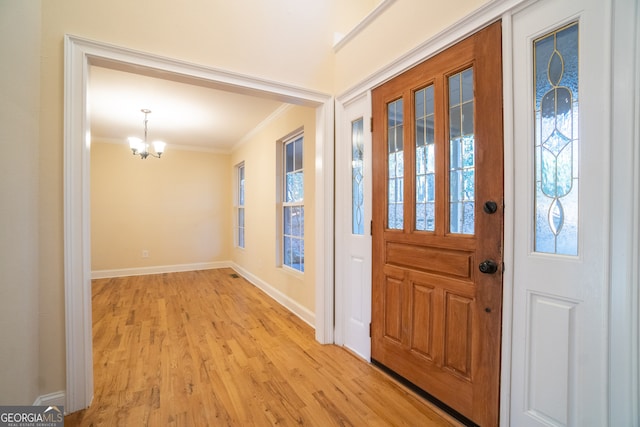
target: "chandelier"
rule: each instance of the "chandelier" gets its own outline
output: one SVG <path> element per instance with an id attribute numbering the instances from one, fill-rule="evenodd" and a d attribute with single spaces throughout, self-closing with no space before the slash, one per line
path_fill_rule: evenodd
<path id="1" fill-rule="evenodd" d="M 161 141 L 154 141 L 153 145 L 155 153 L 149 152 L 149 145 L 147 142 L 148 120 L 147 116 L 152 112 L 148 109 L 140 109 L 144 114 L 144 140 L 137 137 L 129 137 L 128 139 L 130 147 L 134 155 L 140 155 L 141 159 L 145 159 L 149 156 L 160 158 L 165 149 L 166 143 Z"/>

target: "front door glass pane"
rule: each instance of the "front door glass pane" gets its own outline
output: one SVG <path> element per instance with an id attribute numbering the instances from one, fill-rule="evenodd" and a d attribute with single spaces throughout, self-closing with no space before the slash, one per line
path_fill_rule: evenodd
<path id="1" fill-rule="evenodd" d="M 364 176 L 363 161 L 364 157 L 363 126 L 363 119 L 361 118 L 352 123 L 352 234 L 359 235 L 364 235 L 364 229 L 363 219 L 364 212 L 364 191 L 363 184 Z"/>
<path id="2" fill-rule="evenodd" d="M 434 87 L 431 85 L 415 93 L 415 124 L 416 176 L 415 213 L 416 217 L 415 229 L 421 231 L 435 231 L 435 167 L 434 104 Z"/>
<path id="3" fill-rule="evenodd" d="M 578 24 L 576 23 L 543 36 L 534 42 L 534 52 L 535 136 L 535 251 L 539 252 L 574 256 L 578 254 L 578 162 L 579 158 L 578 115 Z"/>
<path id="4" fill-rule="evenodd" d="M 450 170 L 449 174 L 450 198 L 450 232 L 460 234 L 474 234 L 475 208 L 475 155 L 473 69 L 471 68 L 449 77 L 449 126 Z"/>
<path id="5" fill-rule="evenodd" d="M 404 223 L 403 217 L 404 175 L 403 127 L 403 99 L 388 103 L 387 137 L 388 151 L 388 171 L 387 194 L 387 228 L 400 230 L 403 229 Z"/>

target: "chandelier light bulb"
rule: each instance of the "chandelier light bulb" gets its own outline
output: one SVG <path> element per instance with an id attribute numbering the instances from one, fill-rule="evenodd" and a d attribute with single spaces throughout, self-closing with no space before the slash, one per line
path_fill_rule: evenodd
<path id="1" fill-rule="evenodd" d="M 154 149 L 158 155 L 159 158 L 164 151 L 166 146 L 166 143 L 162 141 L 154 141 L 153 143 Z"/>
<path id="2" fill-rule="evenodd" d="M 140 138 L 136 137 L 129 137 L 128 139 L 130 148 L 133 152 L 134 156 L 139 151 L 141 151 L 142 145 L 142 141 Z"/>

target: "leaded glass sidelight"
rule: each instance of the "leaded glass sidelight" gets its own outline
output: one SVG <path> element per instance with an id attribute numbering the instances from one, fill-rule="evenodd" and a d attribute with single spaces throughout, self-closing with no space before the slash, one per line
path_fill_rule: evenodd
<path id="1" fill-rule="evenodd" d="M 415 136 L 416 169 L 415 212 L 416 217 L 415 229 L 421 231 L 434 231 L 435 227 L 435 167 L 434 104 L 434 87 L 431 85 L 416 92 L 414 101 L 415 105 Z"/>
<path id="2" fill-rule="evenodd" d="M 387 137 L 388 150 L 387 205 L 387 228 L 392 229 L 403 229 L 404 225 L 403 216 L 404 177 L 403 126 L 403 100 L 400 99 L 388 104 Z"/>
<path id="3" fill-rule="evenodd" d="M 352 122 L 351 140 L 352 144 L 352 234 L 360 235 L 364 235 L 364 190 L 363 186 L 364 176 L 363 162 L 364 156 L 363 127 L 363 119 L 361 118 Z"/>
<path id="4" fill-rule="evenodd" d="M 544 36 L 534 42 L 534 54 L 535 134 L 535 252 L 567 255 L 578 255 L 578 162 L 579 158 L 578 117 L 578 24 L 574 23 Z"/>
<path id="5" fill-rule="evenodd" d="M 450 232 L 460 234 L 473 234 L 475 217 L 475 159 L 474 116 L 474 102 L 473 69 L 470 68 L 462 72 L 449 77 L 449 138 L 450 160 L 449 166 Z"/>

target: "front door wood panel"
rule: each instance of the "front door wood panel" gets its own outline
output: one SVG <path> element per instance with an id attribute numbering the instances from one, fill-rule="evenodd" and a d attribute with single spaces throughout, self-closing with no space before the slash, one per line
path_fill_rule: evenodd
<path id="1" fill-rule="evenodd" d="M 503 162 L 501 52 L 501 24 L 497 22 L 375 89 L 372 94 L 373 120 L 373 177 L 372 359 L 386 366 L 479 425 L 498 425 L 502 282 L 503 196 Z M 467 234 L 450 233 L 450 164 L 449 127 L 453 120 L 449 115 L 449 77 L 468 69 L 473 69 L 474 192 L 475 196 L 473 231 Z M 416 136 L 414 95 L 429 85 L 433 85 L 434 100 L 433 117 L 435 180 L 434 226 L 432 231 L 416 231 Z M 401 210 L 394 206 L 395 212 L 401 212 L 402 226 L 392 229 L 388 223 L 388 122 L 388 104 L 402 99 L 403 176 Z M 495 274 L 482 274 L 478 269 L 479 263 L 487 259 L 495 261 L 499 267 Z M 486 213 L 483 208 L 484 201 L 495 201 L 499 207 L 495 213 Z"/>

